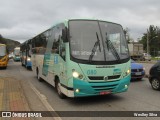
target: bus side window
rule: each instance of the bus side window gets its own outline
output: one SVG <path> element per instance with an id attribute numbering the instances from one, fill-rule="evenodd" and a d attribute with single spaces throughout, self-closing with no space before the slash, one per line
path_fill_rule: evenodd
<path id="1" fill-rule="evenodd" d="M 55 26 L 55 33 L 52 47 L 52 51 L 50 52 L 57 54 L 59 54 L 59 49 L 60 41 L 59 37 L 60 33 L 60 29 L 58 25 L 56 28 Z"/>
<path id="2" fill-rule="evenodd" d="M 65 45 L 62 40 L 61 38 L 60 49 L 60 56 L 63 57 L 61 58 L 65 60 L 66 53 L 65 50 Z"/>
<path id="3" fill-rule="evenodd" d="M 59 53 L 59 41 L 60 40 L 56 41 L 56 38 L 53 43 L 52 49 L 52 53 L 60 54 Z"/>

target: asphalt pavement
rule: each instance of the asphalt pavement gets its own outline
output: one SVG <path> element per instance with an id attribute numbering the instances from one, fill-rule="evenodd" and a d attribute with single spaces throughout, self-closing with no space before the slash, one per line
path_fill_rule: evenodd
<path id="1" fill-rule="evenodd" d="M 79 99 L 81 100 L 83 104 L 78 100 L 78 102 L 75 100 L 74 102 L 72 99 L 62 100 L 56 96 L 56 93 L 54 97 L 54 95 L 51 87 L 45 83 L 38 83 L 38 82 L 35 77 L 31 76 L 32 77 L 28 76 L 28 72 L 29 73 L 33 74 L 31 70 L 30 72 L 24 68 L 20 66 L 20 63 L 16 63 L 11 60 L 9 63 L 8 67 L 5 71 L 5 69 L 1 69 L 0 72 L 0 111 L 21 111 L 26 112 L 26 111 L 30 112 L 39 111 L 45 112 L 43 111 L 54 111 L 54 109 L 52 108 L 59 109 L 68 110 L 73 108 L 74 111 L 75 107 L 78 111 L 77 107 L 83 106 L 86 104 L 88 107 L 86 109 L 93 107 L 97 104 L 102 107 L 100 108 L 103 110 L 107 109 L 106 108 L 101 106 L 99 99 L 95 97 L 95 101 L 97 101 L 97 103 L 95 103 L 89 99 L 90 100 L 85 100 L 89 98 Z M 128 101 L 124 100 L 122 101 L 120 100 L 117 104 L 116 101 L 118 101 L 113 99 L 114 97 L 117 98 L 116 96 L 110 96 L 112 97 L 108 100 L 108 98 L 102 98 L 105 100 L 102 100 L 104 105 L 102 106 L 109 106 L 111 110 L 118 110 L 122 108 L 120 105 L 122 104 L 123 106 L 124 101 L 127 103 L 124 103 L 129 105 L 127 106 L 130 106 L 129 102 L 132 101 L 132 97 L 133 97 L 136 101 L 138 98 L 136 97 L 134 98 L 134 96 L 138 96 L 140 99 L 139 93 L 135 90 L 141 91 L 140 89 L 142 88 L 148 90 L 148 83 L 147 81 L 147 86 L 143 86 L 144 85 L 138 83 L 132 83 L 129 92 L 127 92 L 128 96 L 127 98 L 126 94 L 124 98 L 126 98 L 130 100 Z M 141 62 L 145 68 L 146 72 L 146 75 L 150 74 L 149 73 L 149 69 L 152 67 L 155 62 Z M 20 118 L 20 120 L 31 120 L 35 119 L 39 120 L 43 119 L 48 120 L 59 119 L 57 120 L 61 119 L 57 117 L 53 118 L 45 117 L 47 118 L 43 118 L 37 117 L 39 118 L 33 117 L 29 117 L 31 118 Z M 6 116 L 7 120 L 15 120 L 12 118 L 7 117 Z M 70 101 L 73 101 L 73 105 L 69 106 L 67 105 L 71 104 Z M 131 97 L 131 100 L 130 98 L 130 94 L 136 94 Z M 126 110 L 131 110 L 133 109 L 127 108 L 123 109 Z M 45 90 L 41 87 L 46 87 L 44 86 L 48 87 Z M 136 89 L 134 88 L 136 84 L 137 84 L 137 88 Z M 111 100 L 114 104 L 110 105 Z M 119 106 L 121 107 L 119 109 L 115 106 Z M 144 105 L 148 106 L 151 104 L 146 104 Z M 149 97 L 144 94 L 144 97 Z M 83 101 L 87 102 L 84 105 Z M 136 91 L 132 91 L 132 86 L 134 90 Z M 123 92 L 122 94 L 118 94 L 122 96 L 123 96 Z M 141 83 L 145 83 L 146 84 L 143 80 Z M 90 101 L 88 105 L 87 101 Z M 90 104 L 94 104 L 91 107 Z M 138 105 L 139 103 L 134 102 Z M 108 101 L 109 102 L 107 104 L 106 101 Z M 139 85 L 142 85 L 140 88 Z M 65 103 L 69 102 L 69 104 Z M 55 103 L 58 102 L 60 103 Z M 135 108 L 136 110 L 136 105 Z M 1 116 L 2 118 L 2 113 Z"/>

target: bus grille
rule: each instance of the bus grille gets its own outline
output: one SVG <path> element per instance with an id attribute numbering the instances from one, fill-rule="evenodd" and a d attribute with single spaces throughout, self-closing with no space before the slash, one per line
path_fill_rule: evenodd
<path id="1" fill-rule="evenodd" d="M 113 84 L 111 85 L 96 86 L 92 86 L 93 89 L 98 92 L 103 91 L 111 91 L 116 88 L 118 84 Z"/>
<path id="2" fill-rule="evenodd" d="M 87 77 L 91 80 L 106 80 L 104 78 L 106 77 L 104 76 L 89 76 Z M 108 80 L 109 81 L 115 79 L 117 79 L 121 76 L 119 75 L 116 75 L 112 76 L 106 76 L 108 77 L 106 81 Z"/>
<path id="3" fill-rule="evenodd" d="M 135 72 L 142 72 L 144 70 L 142 69 L 133 69 L 130 71 Z"/>

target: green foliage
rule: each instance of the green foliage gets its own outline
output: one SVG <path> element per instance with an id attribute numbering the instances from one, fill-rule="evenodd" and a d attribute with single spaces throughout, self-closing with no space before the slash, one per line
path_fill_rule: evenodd
<path id="1" fill-rule="evenodd" d="M 133 42 L 133 40 L 130 36 L 129 32 L 129 28 L 126 28 L 123 30 L 127 41 L 127 43 Z"/>
<path id="2" fill-rule="evenodd" d="M 0 33 L 0 43 L 5 44 L 7 45 L 7 49 L 10 53 L 11 52 L 13 51 L 15 47 L 20 46 L 20 42 L 8 39 L 7 39 L 3 37 L 2 36 Z"/>
<path id="3" fill-rule="evenodd" d="M 156 27 L 158 26 L 150 25 L 146 32 L 146 33 L 144 33 L 140 41 L 139 42 L 143 44 L 144 50 L 147 51 L 147 34 L 148 32 L 148 41 L 149 45 L 148 43 L 149 47 L 149 51 L 152 56 L 157 56 L 158 55 L 158 51 L 160 51 L 160 28 Z"/>

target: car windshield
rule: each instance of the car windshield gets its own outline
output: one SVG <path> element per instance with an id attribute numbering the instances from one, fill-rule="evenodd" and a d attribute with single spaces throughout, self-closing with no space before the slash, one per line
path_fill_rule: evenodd
<path id="1" fill-rule="evenodd" d="M 6 52 L 6 46 L 0 46 L 0 56 L 5 56 Z"/>
<path id="2" fill-rule="evenodd" d="M 111 23 L 109 22 L 100 21 L 92 20 L 94 21 L 88 20 L 71 20 L 69 23 L 69 34 L 71 53 L 72 57 L 80 60 L 93 61 L 113 61 L 122 60 L 128 58 L 129 58 L 128 47 L 125 39 L 124 34 L 122 27 L 118 24 Z"/>

